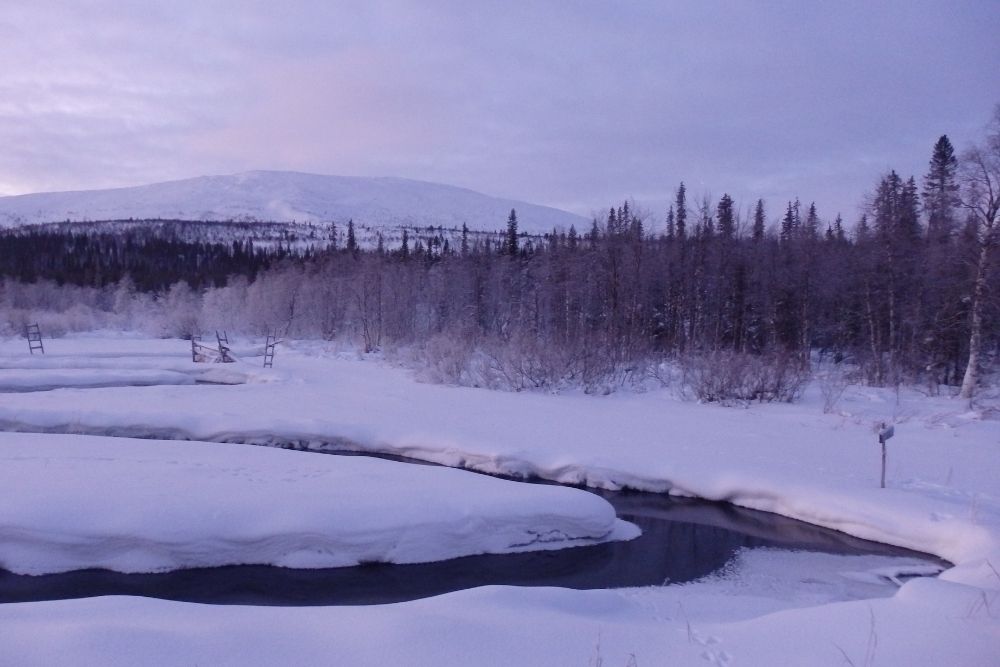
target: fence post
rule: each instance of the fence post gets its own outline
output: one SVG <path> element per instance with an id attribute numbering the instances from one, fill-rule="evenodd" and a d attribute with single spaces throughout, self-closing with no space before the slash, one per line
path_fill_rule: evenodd
<path id="1" fill-rule="evenodd" d="M 881 449 L 881 484 L 880 488 L 885 488 L 886 469 L 887 449 L 886 442 L 894 436 L 894 425 L 888 425 L 884 422 L 879 422 L 877 433 Z"/>

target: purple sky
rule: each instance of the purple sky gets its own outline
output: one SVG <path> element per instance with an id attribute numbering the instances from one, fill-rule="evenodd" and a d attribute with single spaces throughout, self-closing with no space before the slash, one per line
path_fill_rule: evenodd
<path id="1" fill-rule="evenodd" d="M 176 0 L 168 3 L 37 0 L 5 4 L 0 22 L 0 194 L 116 186 L 255 169 L 285 169 L 347 175 L 393 175 L 448 183 L 588 214 L 631 197 L 657 214 L 682 178 L 695 198 L 729 192 L 745 207 L 758 196 L 766 198 L 773 219 L 790 197 L 816 201 L 822 217 L 856 219 L 862 194 L 888 169 L 922 176 L 936 137 L 946 132 L 959 149 L 978 137 L 1000 95 L 1000 1 L 718 2 L 317 1 L 311 2 Z"/>

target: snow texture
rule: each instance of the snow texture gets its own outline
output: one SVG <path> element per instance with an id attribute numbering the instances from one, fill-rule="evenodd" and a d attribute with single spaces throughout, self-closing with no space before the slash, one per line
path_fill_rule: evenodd
<path id="1" fill-rule="evenodd" d="M 559 209 L 485 195 L 458 187 L 399 178 L 376 178 L 329 176 L 294 172 L 254 171 L 232 175 L 201 177 L 134 187 L 103 190 L 46 193 L 0 197 L 0 227 L 47 222 L 146 219 L 329 222 L 346 223 L 349 218 L 366 225 L 383 226 L 401 225 L 459 227 L 466 222 L 470 229 L 490 231 L 504 228 L 511 209 L 517 209 L 520 230 L 538 233 L 548 232 L 557 227 L 566 230 L 573 224 L 581 231 L 589 223 L 585 218 Z"/>
<path id="2" fill-rule="evenodd" d="M 939 577 L 907 580 L 891 598 L 841 601 L 802 566 L 768 565 L 750 557 L 716 579 L 682 587 L 605 591 L 486 587 L 408 603 L 362 608 L 281 609 L 207 606 L 119 597 L 0 606 L 0 664 L 133 664 L 137 661 L 178 664 L 449 664 L 894 665 L 996 665 L 1000 649 L 1000 425 L 993 410 L 945 396 L 931 397 L 912 391 L 849 387 L 834 414 L 824 414 L 818 387 L 809 388 L 802 403 L 733 409 L 676 400 L 668 390 L 607 396 L 518 394 L 416 383 L 405 370 L 335 352 L 318 343 L 280 347 L 274 370 L 258 371 L 261 379 L 235 386 L 188 385 L 87 389 L 4 395 L 0 401 L 0 424 L 7 429 L 181 438 L 390 452 L 461 467 L 613 488 L 624 486 L 721 500 L 779 513 L 863 537 L 933 553 L 956 564 Z M 45 341 L 55 355 L 118 354 L 131 364 L 138 349 L 182 360 L 186 342 L 77 339 Z M 845 563 L 827 566 L 843 573 L 842 591 L 903 576 L 877 563 Z M 895 423 L 896 435 L 889 443 L 888 489 L 879 489 L 879 449 L 872 426 L 881 420 Z M 802 585 L 788 590 L 766 575 L 775 568 L 795 571 Z M 11 359 L 24 355 L 24 340 L 0 342 L 0 353 Z"/>
<path id="3" fill-rule="evenodd" d="M 356 457 L 320 457 L 284 450 L 226 444 L 144 441 L 79 436 L 0 433 L 0 565 L 16 573 L 39 574 L 100 567 L 122 572 L 146 572 L 237 564 L 266 564 L 303 568 L 350 566 L 370 562 L 415 563 L 482 553 L 502 553 L 590 544 L 615 536 L 636 536 L 637 528 L 616 520 L 612 506 L 597 496 L 577 489 L 522 484 L 448 469 Z"/>
<path id="4" fill-rule="evenodd" d="M 975 607 L 978 597 L 965 586 L 932 579 L 912 580 L 890 599 L 846 602 L 783 610 L 742 621 L 699 620 L 688 616 L 683 603 L 659 615 L 633 600 L 628 591 L 578 591 L 553 588 L 484 587 L 406 603 L 367 607 L 280 608 L 243 606 L 225 607 L 126 597 L 109 597 L 0 606 L 0 662 L 19 665 L 363 665 L 688 665 L 812 666 L 877 665 L 995 667 L 998 646 L 997 621 Z M 728 607 L 744 604 L 736 596 L 727 600 Z"/>

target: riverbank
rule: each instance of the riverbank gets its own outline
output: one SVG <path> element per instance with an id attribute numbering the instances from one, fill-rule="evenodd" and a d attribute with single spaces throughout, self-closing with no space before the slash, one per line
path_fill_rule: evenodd
<path id="1" fill-rule="evenodd" d="M 869 650 L 875 650 L 871 664 L 992 664 L 1000 649 L 1000 473 L 1000 422 L 990 410 L 973 411 L 955 398 L 850 386 L 832 414 L 824 414 L 818 387 L 811 387 L 802 403 L 729 408 L 680 401 L 668 390 L 606 396 L 514 394 L 418 383 L 408 372 L 377 361 L 351 359 L 316 344 L 280 349 L 273 372 L 240 364 L 248 382 L 233 386 L 185 385 L 57 391 L 6 395 L 0 407 L 0 422 L 6 430 L 169 436 L 387 452 L 472 469 L 614 488 L 623 486 L 726 501 L 838 529 L 855 536 L 932 553 L 957 564 L 937 579 L 907 582 L 893 598 L 773 611 L 730 623 L 706 614 L 693 629 L 682 610 L 651 609 L 624 592 L 486 588 L 379 608 L 295 610 L 299 629 L 277 639 L 269 628 L 286 626 L 269 609 L 192 607 L 193 626 L 175 604 L 132 597 L 7 605 L 0 612 L 7 639 L 0 644 L 17 663 L 42 665 L 42 659 L 79 655 L 104 663 L 153 650 L 150 637 L 184 652 L 158 654 L 166 660 L 244 664 L 232 657 L 251 646 L 257 663 L 269 665 L 281 646 L 302 662 L 375 662 L 381 657 L 399 663 L 585 664 L 599 656 L 608 664 L 626 664 L 634 652 L 638 664 L 846 664 L 865 664 Z M 91 337 L 52 341 L 51 354 L 127 356 L 141 350 L 183 356 L 185 342 Z M 888 489 L 879 489 L 879 451 L 871 428 L 879 421 L 895 422 L 896 436 L 889 444 Z M 86 648 L 84 630 L 107 638 L 103 648 Z M 727 593 L 718 603 L 739 607 L 753 602 Z M 0 354 L 16 355 L 23 340 L 0 344 Z M 81 634 L 53 632 L 62 623 L 79 629 Z M 309 639 L 307 628 L 323 626 L 322 638 Z M 707 599 L 691 592 L 692 607 Z"/>

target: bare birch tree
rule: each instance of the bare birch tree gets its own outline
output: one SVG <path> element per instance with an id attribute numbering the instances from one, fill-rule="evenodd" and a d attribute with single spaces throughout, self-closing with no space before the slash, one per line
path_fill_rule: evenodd
<path id="1" fill-rule="evenodd" d="M 969 358 L 962 384 L 960 396 L 965 399 L 971 399 L 975 391 L 982 346 L 982 335 L 985 301 L 987 297 L 987 272 L 991 256 L 1000 239 L 997 222 L 997 216 L 1000 209 L 1000 105 L 998 105 L 988 128 L 985 144 L 972 146 L 963 156 L 960 168 L 962 191 L 961 199 L 963 207 L 969 211 L 975 220 L 978 249 L 978 258 L 972 296 L 970 320 Z"/>

